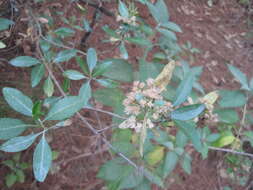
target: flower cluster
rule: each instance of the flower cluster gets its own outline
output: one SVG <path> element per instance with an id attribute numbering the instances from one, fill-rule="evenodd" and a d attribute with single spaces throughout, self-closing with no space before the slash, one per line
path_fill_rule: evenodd
<path id="1" fill-rule="evenodd" d="M 130 116 L 127 120 L 120 124 L 119 128 L 134 128 L 139 133 L 143 125 L 143 121 L 138 121 L 137 117 L 142 114 L 148 116 L 146 122 L 146 127 L 149 128 L 153 128 L 155 123 L 151 122 L 157 120 L 160 118 L 169 111 L 171 111 L 172 107 L 172 106 L 171 102 L 169 102 L 165 101 L 161 95 L 162 89 L 157 88 L 154 84 L 154 80 L 153 79 L 149 79 L 145 82 L 147 83 L 136 81 L 133 84 L 133 86 L 132 90 L 128 95 L 127 93 L 127 97 L 123 102 L 124 107 L 125 105 L 125 113 Z"/>

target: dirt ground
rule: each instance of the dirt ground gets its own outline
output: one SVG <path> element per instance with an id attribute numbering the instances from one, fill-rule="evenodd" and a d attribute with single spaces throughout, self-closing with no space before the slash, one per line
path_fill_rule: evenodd
<path id="1" fill-rule="evenodd" d="M 247 25 L 247 16 L 245 7 L 238 4 L 236 0 L 221 0 L 209 7 L 205 0 L 166 0 L 172 21 L 180 25 L 184 33 L 178 34 L 180 44 L 185 44 L 188 40 L 193 47 L 198 48 L 202 53 L 195 55 L 193 65 L 200 65 L 204 67 L 204 71 L 200 80 L 202 85 L 209 90 L 224 88 L 231 89 L 238 87 L 238 85 L 228 71 L 226 67 L 225 63 L 230 63 L 236 66 L 246 73 L 248 77 L 253 77 L 253 38 L 251 39 L 246 37 L 250 31 Z M 107 148 L 88 130 L 81 123 L 77 118 L 73 118 L 73 126 L 58 131 L 52 134 L 53 143 L 52 148 L 60 152 L 59 158 L 54 162 L 53 169 L 44 183 L 38 183 L 34 181 L 31 171 L 27 171 L 27 181 L 22 184 L 17 184 L 13 186 L 13 190 L 103 190 L 103 182 L 96 178 L 96 174 L 101 164 L 105 162 L 108 157 Z M 238 190 L 243 189 L 220 176 L 220 159 L 224 155 L 216 154 L 203 161 L 197 153 L 193 153 L 194 157 L 192 175 L 187 175 L 179 167 L 171 179 L 172 186 L 166 188 L 169 190 L 222 190 L 222 187 L 228 185 L 234 190 Z M 24 89 L 28 89 L 26 93 L 34 96 L 38 96 L 38 89 L 30 90 L 28 81 L 30 77 L 28 69 L 19 69 L 9 66 L 6 61 L 18 55 L 22 55 L 23 51 L 27 54 L 32 53 L 32 45 L 27 42 L 26 43 L 7 50 L 0 50 L 0 87 L 9 86 L 15 86 Z M 113 47 L 109 47 L 101 42 L 105 35 L 101 28 L 106 24 L 115 28 L 116 22 L 110 17 L 106 16 L 102 16 L 95 25 L 93 31 L 86 42 L 85 46 L 96 48 L 98 52 L 102 52 L 100 58 L 113 57 L 119 54 Z M 77 16 L 81 14 L 69 4 L 65 4 L 60 0 L 38 7 L 38 11 L 46 11 L 49 6 L 55 5 L 57 9 L 64 9 L 64 13 L 68 16 L 75 15 Z M 136 58 L 142 53 L 134 47 L 128 47 L 131 57 L 129 62 L 136 65 Z M 5 190 L 3 178 L 4 174 L 8 171 L 5 167 L 0 165 L 0 189 Z M 140 14 L 152 24 L 153 20 L 146 9 L 139 7 Z M 83 114 L 91 123 L 96 124 L 96 114 L 84 111 Z M 80 42 L 84 34 L 80 33 L 73 39 L 75 44 L 80 44 L 79 48 L 85 48 Z M 116 12 L 116 3 L 107 2 L 104 6 L 112 12 Z M 102 114 L 99 114 L 100 121 L 109 126 L 111 119 Z M 30 149 L 23 153 L 22 159 L 31 161 Z M 87 20 L 91 19 L 95 9 L 87 6 L 88 10 Z M 1 117 L 11 115 L 7 112 L 1 113 Z M 70 63 L 65 67 L 70 68 L 76 68 Z M 10 41 L 9 48 L 14 43 L 12 38 Z M 2 99 L 0 99 L 1 107 L 4 106 Z M 2 154 L 0 160 L 5 158 Z M 20 78 L 26 82 L 20 82 Z M 253 108 L 253 104 L 250 104 L 250 108 Z M 156 190 L 159 188 L 155 187 L 152 189 Z"/>

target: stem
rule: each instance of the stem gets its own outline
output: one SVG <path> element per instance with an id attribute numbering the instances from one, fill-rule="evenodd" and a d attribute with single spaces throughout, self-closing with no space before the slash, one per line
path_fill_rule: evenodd
<path id="1" fill-rule="evenodd" d="M 209 146 L 208 148 L 212 150 L 220 151 L 234 154 L 245 156 L 252 158 L 253 158 L 253 154 L 242 152 L 235 151 L 231 149 L 220 148 Z"/>

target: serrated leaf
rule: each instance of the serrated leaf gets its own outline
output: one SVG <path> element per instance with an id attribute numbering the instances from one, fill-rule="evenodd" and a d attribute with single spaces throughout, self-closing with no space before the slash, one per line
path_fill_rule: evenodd
<path id="1" fill-rule="evenodd" d="M 120 14 L 122 17 L 127 18 L 129 17 L 129 13 L 128 9 L 125 4 L 126 3 L 124 3 L 121 1 L 119 1 L 118 8 L 118 10 Z"/>
<path id="2" fill-rule="evenodd" d="M 44 75 L 45 71 L 45 68 L 43 64 L 39 64 L 41 65 L 36 65 L 33 69 L 32 67 L 31 78 L 31 85 L 32 87 L 36 87 L 39 83 Z"/>
<path id="3" fill-rule="evenodd" d="M 202 104 L 194 104 L 192 105 L 184 106 L 177 109 L 171 112 L 171 118 L 176 120 L 180 120 L 184 121 L 196 118 L 199 114 L 200 114 L 205 110 L 205 106 Z"/>
<path id="4" fill-rule="evenodd" d="M 55 34 L 63 38 L 66 37 L 73 36 L 75 33 L 75 31 L 70 28 L 65 27 L 61 27 L 57 29 L 54 31 Z"/>
<path id="5" fill-rule="evenodd" d="M 22 92 L 18 90 L 13 88 L 5 87 L 2 92 L 3 92 L 4 97 L 7 102 L 12 108 L 13 109 L 18 112 L 27 116 L 32 116 L 32 113 L 33 103 L 31 99 L 23 94 Z"/>
<path id="6" fill-rule="evenodd" d="M 63 75 L 70 79 L 71 80 L 80 80 L 86 78 L 88 78 L 83 75 L 83 74 L 78 71 L 74 70 L 68 70 L 64 71 Z"/>
<path id="7" fill-rule="evenodd" d="M 83 103 L 81 98 L 78 96 L 68 96 L 70 97 L 66 97 L 58 101 L 54 104 L 53 105 L 49 111 L 49 112 L 46 117 L 45 120 L 61 120 L 66 119 L 72 116 L 73 115 L 83 107 Z"/>
<path id="8" fill-rule="evenodd" d="M 2 31 L 8 29 L 10 26 L 11 25 L 15 24 L 14 23 L 14 22 L 8 19 L 2 18 L 0 18 L 0 31 Z"/>
<path id="9" fill-rule="evenodd" d="M 93 48 L 89 48 L 87 52 L 87 58 L 86 56 L 88 66 L 90 71 L 91 73 L 92 71 L 95 67 L 97 63 L 97 54 L 95 49 Z"/>
<path id="10" fill-rule="evenodd" d="M 19 119 L 7 118 L 0 118 L 0 139 L 2 140 L 6 140 L 15 137 L 19 135 L 23 132 L 24 132 L 28 125 L 24 123 L 20 120 Z"/>
<path id="11" fill-rule="evenodd" d="M 178 161 L 179 157 L 174 151 L 169 151 L 166 155 L 166 156 L 163 169 L 163 178 L 166 178 L 175 168 Z"/>
<path id="12" fill-rule="evenodd" d="M 131 43 L 141 46 L 147 46 L 148 47 L 152 45 L 152 43 L 147 39 L 140 37 L 128 37 L 126 38 L 125 39 L 125 40 Z"/>
<path id="13" fill-rule="evenodd" d="M 23 136 L 15 137 L 2 144 L 0 147 L 0 150 L 7 152 L 17 152 L 22 151 L 28 148 L 34 141 L 39 134 L 39 133 L 37 134 L 32 134 L 27 136 Z"/>
<path id="14" fill-rule="evenodd" d="M 47 96 L 47 97 L 51 97 L 53 95 L 54 91 L 54 85 L 50 77 L 48 77 L 44 82 L 43 88 L 44 92 Z"/>
<path id="15" fill-rule="evenodd" d="M 164 22 L 166 23 L 162 23 L 161 26 L 176 32 L 178 32 L 182 33 L 182 28 L 181 30 L 180 26 L 173 22 Z"/>
<path id="16" fill-rule="evenodd" d="M 160 146 L 156 146 L 154 150 L 153 151 L 149 153 L 145 156 L 148 164 L 152 166 L 156 165 L 158 163 L 163 159 L 164 155 L 164 147 Z"/>
<path id="17" fill-rule="evenodd" d="M 175 67 L 175 61 L 172 61 L 170 62 L 166 65 L 164 67 L 162 71 L 157 77 L 154 82 L 154 84 L 157 88 L 165 90 L 170 81 Z"/>
<path id="18" fill-rule="evenodd" d="M 173 106 L 177 106 L 184 102 L 186 100 L 190 93 L 191 93 L 194 82 L 195 82 L 197 73 L 192 70 L 190 70 L 186 75 L 182 81 L 181 82 L 176 91 L 176 96 L 175 100 L 173 104 Z"/>
<path id="19" fill-rule="evenodd" d="M 92 94 L 91 86 L 90 88 L 90 83 L 89 81 L 85 83 L 84 82 L 79 91 L 79 95 L 78 95 L 81 100 L 82 105 L 84 105 L 81 107 L 86 106 L 87 106 L 88 102 L 92 95 L 91 92 Z"/>
<path id="20" fill-rule="evenodd" d="M 28 67 L 39 64 L 41 62 L 37 59 L 29 56 L 20 56 L 15 58 L 11 60 L 10 59 L 10 64 L 17 67 Z"/>
<path id="21" fill-rule="evenodd" d="M 17 180 L 17 176 L 13 173 L 8 174 L 5 178 L 5 183 L 8 188 L 12 187 L 16 182 Z"/>
<path id="22" fill-rule="evenodd" d="M 35 177 L 36 180 L 42 182 L 44 181 L 48 173 L 51 166 L 52 160 L 52 152 L 50 147 L 47 142 L 44 133 L 39 143 L 36 147 L 33 156 L 33 170 Z"/>
<path id="23" fill-rule="evenodd" d="M 219 103 L 220 107 L 225 108 L 241 107 L 241 106 L 245 105 L 246 101 L 247 101 L 246 98 L 245 94 L 241 91 L 240 90 L 234 91 L 224 90 L 220 90 L 222 91 L 219 91 L 220 98 Z"/>
<path id="24" fill-rule="evenodd" d="M 161 28 L 157 28 L 157 31 L 161 33 L 162 35 L 170 40 L 175 41 L 177 41 L 177 38 L 174 32 L 170 31 L 166 29 Z"/>
<path id="25" fill-rule="evenodd" d="M 93 77 L 95 77 L 99 76 L 103 74 L 108 70 L 110 69 L 113 63 L 112 61 L 106 61 L 102 63 L 97 66 L 94 70 L 92 74 Z"/>
<path id="26" fill-rule="evenodd" d="M 185 134 L 185 135 L 189 137 L 189 138 L 192 142 L 195 149 L 199 152 L 201 152 L 202 148 L 202 144 L 200 136 L 201 135 L 197 132 L 195 123 L 193 122 L 188 122 L 176 120 L 174 121 L 177 127 L 178 126 Z"/>
<path id="27" fill-rule="evenodd" d="M 237 80 L 241 83 L 242 87 L 242 89 L 249 90 L 250 90 L 249 87 L 246 75 L 242 72 L 236 67 L 232 65 L 227 65 L 230 71 Z"/>
<path id="28" fill-rule="evenodd" d="M 132 82 L 133 80 L 133 69 L 132 65 L 125 61 L 126 60 L 120 59 L 110 59 L 106 61 L 111 61 L 112 63 L 111 65 L 102 75 L 108 78 L 115 80 L 126 82 Z"/>

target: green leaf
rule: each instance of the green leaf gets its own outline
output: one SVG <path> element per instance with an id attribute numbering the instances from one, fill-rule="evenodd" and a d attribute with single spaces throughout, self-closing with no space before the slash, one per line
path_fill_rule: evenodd
<path id="1" fill-rule="evenodd" d="M 97 54 L 95 49 L 93 48 L 89 48 L 87 52 L 87 58 L 86 56 L 88 66 L 90 71 L 91 73 L 92 71 L 95 67 L 97 63 Z"/>
<path id="2" fill-rule="evenodd" d="M 241 91 L 240 90 L 234 91 L 225 90 L 221 90 L 220 92 L 219 90 L 220 99 L 219 103 L 220 107 L 224 108 L 228 108 L 239 107 L 244 106 L 247 100 L 245 94 Z"/>
<path id="3" fill-rule="evenodd" d="M 156 146 L 153 151 L 150 152 L 145 156 L 148 164 L 152 166 L 156 165 L 157 164 L 163 159 L 164 155 L 164 147 L 162 146 Z"/>
<path id="4" fill-rule="evenodd" d="M 246 75 L 242 72 L 236 67 L 232 65 L 227 65 L 230 71 L 237 80 L 241 83 L 242 87 L 242 89 L 249 90 L 250 90 L 249 87 Z"/>
<path id="5" fill-rule="evenodd" d="M 43 115 L 41 111 L 42 101 L 38 100 L 40 101 L 36 101 L 34 105 L 32 111 L 33 117 L 36 121 L 39 117 L 39 116 Z"/>
<path id="6" fill-rule="evenodd" d="M 128 59 L 129 56 L 128 55 L 127 49 L 126 49 L 124 41 L 123 40 L 120 44 L 119 48 L 121 55 L 122 59 Z"/>
<path id="7" fill-rule="evenodd" d="M 175 168 L 178 161 L 179 157 L 174 151 L 169 151 L 166 155 L 166 156 L 163 169 L 163 178 L 166 178 Z"/>
<path id="8" fill-rule="evenodd" d="M 36 180 L 40 182 L 43 182 L 45 179 L 48 173 L 51 166 L 52 160 L 52 152 L 50 147 L 47 142 L 44 133 L 38 145 L 36 146 L 33 157 L 33 170 L 35 177 Z"/>
<path id="9" fill-rule="evenodd" d="M 120 36 L 115 32 L 116 31 L 108 27 L 108 25 L 106 25 L 101 28 L 108 34 L 108 35 L 113 37 L 117 39 L 120 39 Z"/>
<path id="10" fill-rule="evenodd" d="M 123 176 L 119 187 L 119 188 L 126 189 L 131 189 L 139 185 L 143 180 L 143 174 L 139 171 L 133 168 L 132 167 L 128 174 Z"/>
<path id="11" fill-rule="evenodd" d="M 124 170 L 128 170 L 126 169 L 131 168 L 127 165 L 124 165 L 120 164 L 120 163 L 117 159 L 113 159 L 113 160 L 108 161 L 104 164 L 102 166 L 99 171 L 97 175 L 97 177 L 107 181 L 113 181 L 120 180 L 121 177 L 124 172 Z"/>
<path id="12" fill-rule="evenodd" d="M 1 40 L 0 42 L 0 49 L 2 49 L 6 47 L 6 46 Z"/>
<path id="13" fill-rule="evenodd" d="M 144 168 L 144 175 L 150 182 L 155 184 L 163 188 L 164 187 L 162 179 L 157 175 L 148 170 L 149 169 Z"/>
<path id="14" fill-rule="evenodd" d="M 11 60 L 10 59 L 10 64 L 17 67 L 28 67 L 39 64 L 41 62 L 37 59 L 29 56 L 20 56 L 15 58 Z"/>
<path id="15" fill-rule="evenodd" d="M 63 27 L 61 27 L 57 29 L 54 31 L 55 34 L 63 38 L 66 37 L 73 36 L 75 33 L 75 31 L 69 28 Z"/>
<path id="16" fill-rule="evenodd" d="M 182 33 L 182 31 L 180 27 L 180 26 L 173 22 L 164 22 L 166 23 L 162 23 L 161 26 L 176 32 L 178 32 Z"/>
<path id="17" fill-rule="evenodd" d="M 76 56 L 77 50 L 73 49 L 68 49 L 66 50 L 60 51 L 56 56 L 53 61 L 55 63 L 67 62 L 68 61 L 72 58 Z"/>
<path id="18" fill-rule="evenodd" d="M 120 153 L 119 152 L 124 154 L 125 156 L 130 157 L 133 155 L 136 150 L 133 144 L 129 142 L 113 142 L 112 144 L 114 148 L 113 152 L 114 150 L 116 153 Z"/>
<path id="19" fill-rule="evenodd" d="M 176 136 L 176 146 L 179 147 L 183 148 L 187 143 L 188 139 L 188 138 L 185 134 L 185 133 L 181 131 L 183 130 L 178 130 Z"/>
<path id="20" fill-rule="evenodd" d="M 111 79 L 126 82 L 132 82 L 133 80 L 133 70 L 132 65 L 125 61 L 126 60 L 120 59 L 109 59 L 111 60 L 107 60 L 112 62 L 112 64 L 109 69 L 106 70 L 105 73 L 102 74 L 103 76 Z"/>
<path id="21" fill-rule="evenodd" d="M 206 137 L 206 141 L 209 142 L 213 142 L 219 139 L 220 138 L 220 134 L 216 133 L 212 133 L 214 134 L 211 134 Z"/>
<path id="22" fill-rule="evenodd" d="M 132 131 L 129 129 L 122 129 L 118 128 L 114 130 L 112 136 L 112 142 L 120 142 L 118 141 L 126 142 L 130 142 L 132 138 Z"/>
<path id="23" fill-rule="evenodd" d="M 233 143 L 235 139 L 235 137 L 231 131 L 224 131 L 223 133 L 222 131 L 220 138 L 216 141 L 212 143 L 212 146 L 219 147 L 223 147 L 229 145 Z"/>
<path id="24" fill-rule="evenodd" d="M 13 88 L 5 87 L 2 92 L 3 92 L 4 97 L 7 102 L 12 108 L 13 109 L 18 112 L 27 116 L 32 116 L 32 113 L 33 103 L 31 99 L 23 94 L 22 92 L 18 90 Z"/>
<path id="25" fill-rule="evenodd" d="M 44 82 L 43 88 L 44 92 L 47 96 L 47 97 L 51 97 L 53 95 L 54 91 L 54 85 L 50 77 L 48 77 Z"/>
<path id="26" fill-rule="evenodd" d="M 15 137 L 19 135 L 23 132 L 24 132 L 27 127 L 27 124 L 23 123 L 22 121 L 18 119 L 8 118 L 0 118 L 0 139 L 2 140 L 6 140 Z"/>
<path id="27" fill-rule="evenodd" d="M 23 136 L 15 137 L 2 144 L 0 147 L 0 150 L 7 152 L 17 152 L 22 151 L 28 148 L 34 141 L 39 134 L 39 133 L 37 134 L 32 134 L 27 136 Z"/>
<path id="28" fill-rule="evenodd" d="M 143 181 L 143 182 L 137 186 L 134 190 L 151 190 L 151 186 L 148 180 L 146 179 L 144 180 Z"/>
<path id="29" fill-rule="evenodd" d="M 189 120 L 195 118 L 205 110 L 205 106 L 202 104 L 194 104 L 192 105 L 184 106 L 177 109 L 171 112 L 171 117 L 172 119 L 181 120 L 186 121 L 184 120 Z"/>
<path id="30" fill-rule="evenodd" d="M 83 106 L 81 107 L 87 106 L 88 102 L 92 95 L 91 86 L 90 88 L 90 83 L 89 81 L 85 83 L 84 82 L 79 91 L 79 97 L 81 100 Z"/>
<path id="31" fill-rule="evenodd" d="M 160 23 L 164 23 L 168 21 L 169 19 L 169 13 L 167 7 L 167 6 L 164 1 L 165 0 L 157 0 L 156 4 L 155 5 L 158 11 L 159 15 L 159 19 Z"/>
<path id="32" fill-rule="evenodd" d="M 147 5 L 150 12 L 156 21 L 157 23 L 161 22 L 162 18 L 161 20 L 161 14 L 160 16 L 159 11 L 156 6 L 149 2 L 146 2 Z"/>
<path id="33" fill-rule="evenodd" d="M 86 31 L 87 32 L 91 32 L 92 30 L 92 28 L 91 28 L 89 23 L 84 17 L 83 22 L 83 27 Z"/>
<path id="34" fill-rule="evenodd" d="M 94 98 L 101 103 L 107 106 L 116 107 L 119 105 L 121 105 L 124 98 L 124 94 L 123 93 L 120 89 L 114 88 L 113 89 L 107 88 L 102 88 L 104 89 L 99 89 L 94 92 Z"/>
<path id="35" fill-rule="evenodd" d="M 66 97 L 56 102 L 49 111 L 49 112 L 46 117 L 45 120 L 62 120 L 68 118 L 72 116 L 83 107 L 83 100 L 78 96 L 68 96 L 70 97 Z"/>
<path id="36" fill-rule="evenodd" d="M 45 71 L 45 68 L 43 64 L 39 64 L 41 65 L 36 65 L 36 66 L 32 68 L 31 77 L 31 85 L 32 87 L 36 87 L 39 83 L 44 75 Z"/>
<path id="37" fill-rule="evenodd" d="M 166 29 L 161 28 L 157 28 L 157 31 L 161 33 L 162 35 L 170 40 L 177 41 L 177 38 L 174 32 L 170 31 Z"/>
<path id="38" fill-rule="evenodd" d="M 177 106 L 184 102 L 187 98 L 189 95 L 191 93 L 194 82 L 195 82 L 197 73 L 192 70 L 191 70 L 185 75 L 184 79 L 181 82 L 176 91 L 176 96 L 175 100 L 173 104 L 173 106 Z"/>
<path id="39" fill-rule="evenodd" d="M 106 61 L 102 63 L 97 66 L 94 70 L 92 74 L 93 77 L 95 77 L 99 76 L 103 74 L 107 71 L 109 70 L 113 63 L 112 61 Z"/>
<path id="40" fill-rule="evenodd" d="M 153 63 L 146 62 L 145 60 L 141 59 L 140 58 L 139 65 L 139 80 L 143 82 L 147 80 L 149 78 L 156 78 L 160 73 L 159 68 Z"/>
<path id="41" fill-rule="evenodd" d="M 88 78 L 83 75 L 83 74 L 78 71 L 74 70 L 67 70 L 62 74 L 71 80 L 80 80 L 86 78 Z"/>
<path id="42" fill-rule="evenodd" d="M 118 8 L 118 10 L 121 16 L 125 18 L 128 18 L 129 16 L 128 8 L 126 7 L 125 3 L 124 3 L 121 1 L 119 1 Z"/>
<path id="43" fill-rule="evenodd" d="M 181 166 L 184 170 L 184 171 L 190 175 L 191 173 L 191 162 L 192 160 L 189 154 L 186 153 L 184 156 L 182 161 L 180 162 Z"/>
<path id="44" fill-rule="evenodd" d="M 189 137 L 189 138 L 192 142 L 195 149 L 199 152 L 201 152 L 202 148 L 201 137 L 200 139 L 200 134 L 197 132 L 195 123 L 193 122 L 188 122 L 176 120 L 174 120 L 174 121 L 177 127 L 178 126 L 185 134 L 185 135 Z"/>
<path id="45" fill-rule="evenodd" d="M 253 91 L 253 76 L 250 81 L 250 85 L 249 83 L 252 93 Z"/>
<path id="46" fill-rule="evenodd" d="M 108 88 L 115 88 L 120 85 L 119 84 L 119 83 L 113 80 L 109 79 L 97 79 L 96 81 L 101 85 Z"/>
<path id="47" fill-rule="evenodd" d="M 16 171 L 17 179 L 20 183 L 24 183 L 25 181 L 25 176 L 24 172 L 20 169 L 19 169 Z"/>
<path id="48" fill-rule="evenodd" d="M 17 180 L 17 176 L 13 173 L 8 174 L 5 178 L 5 182 L 7 187 L 9 188 L 13 186 L 16 182 Z"/>
<path id="49" fill-rule="evenodd" d="M 8 19 L 2 18 L 0 18 L 0 31 L 2 31 L 8 29 L 10 26 L 11 25 L 15 24 L 14 23 L 14 22 Z"/>
<path id="50" fill-rule="evenodd" d="M 218 116 L 219 122 L 221 122 L 231 124 L 237 123 L 239 121 L 239 117 L 236 110 L 232 109 L 218 109 L 213 112 L 219 115 Z"/>
<path id="51" fill-rule="evenodd" d="M 152 43 L 147 39 L 140 37 L 128 37 L 124 39 L 131 43 L 141 46 L 148 46 L 146 47 L 152 46 Z"/>
<path id="52" fill-rule="evenodd" d="M 78 63 L 82 70 L 84 74 L 89 75 L 89 72 L 88 67 L 84 60 L 84 59 L 79 56 L 76 56 L 75 58 L 77 63 Z"/>

